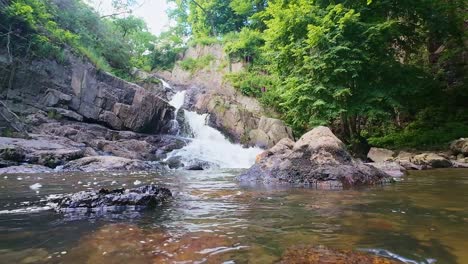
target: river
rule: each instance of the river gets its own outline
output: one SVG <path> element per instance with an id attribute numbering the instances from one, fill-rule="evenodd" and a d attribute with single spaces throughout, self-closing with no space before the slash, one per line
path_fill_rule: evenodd
<path id="1" fill-rule="evenodd" d="M 271 263 L 276 261 L 288 247 L 299 245 L 324 245 L 331 248 L 367 251 L 377 254 L 390 255 L 408 263 L 468 263 L 468 170 L 437 170 L 412 172 L 397 183 L 385 186 L 341 191 L 328 191 L 298 188 L 275 188 L 263 186 L 243 186 L 234 180 L 241 170 L 220 169 L 205 171 L 189 171 L 97 173 L 65 173 L 5 176 L 0 179 L 0 263 Z M 52 211 L 27 205 L 52 194 L 65 193 L 101 187 L 130 187 L 150 183 L 161 184 L 173 190 L 174 200 L 159 210 L 87 217 L 63 216 Z"/>

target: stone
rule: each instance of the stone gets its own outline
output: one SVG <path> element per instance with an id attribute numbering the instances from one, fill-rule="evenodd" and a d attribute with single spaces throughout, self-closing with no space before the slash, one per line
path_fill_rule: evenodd
<path id="1" fill-rule="evenodd" d="M 382 162 L 368 163 L 367 164 L 383 171 L 389 175 L 393 177 L 401 177 L 405 175 L 406 170 L 403 166 L 396 162 L 386 161 Z"/>
<path id="2" fill-rule="evenodd" d="M 369 159 L 374 162 L 383 162 L 393 160 L 393 158 L 395 154 L 395 152 L 391 150 L 380 148 L 378 148 L 372 147 L 368 153 L 367 155 L 368 159 Z"/>
<path id="3" fill-rule="evenodd" d="M 329 264 L 335 263 L 336 264 L 340 263 L 353 264 L 403 264 L 400 261 L 372 255 L 360 252 L 356 252 L 347 250 L 337 250 L 328 248 L 321 246 L 297 246 L 288 248 L 281 258 L 278 264 Z"/>
<path id="4" fill-rule="evenodd" d="M 72 194 L 68 194 L 56 196 L 47 200 L 47 204 L 52 204 L 53 208 L 59 213 L 71 213 L 76 212 L 81 214 L 90 213 L 99 213 L 113 211 L 122 211 L 131 207 L 131 208 L 138 207 L 135 209 L 150 208 L 154 208 L 169 200 L 172 196 L 171 192 L 166 188 L 159 187 L 154 185 L 148 185 L 133 189 L 118 189 L 112 190 L 102 189 L 98 191 L 84 191 Z"/>
<path id="5" fill-rule="evenodd" d="M 45 93 L 45 95 L 42 99 L 42 104 L 47 107 L 54 107 L 60 105 L 65 105 L 71 101 L 73 96 L 66 94 L 54 89 L 47 89 Z"/>
<path id="6" fill-rule="evenodd" d="M 258 147 L 263 148 L 268 148 L 269 145 L 270 147 L 270 139 L 268 135 L 263 131 L 259 129 L 254 129 L 249 132 L 249 136 L 251 144 Z"/>
<path id="7" fill-rule="evenodd" d="M 107 171 L 139 171 L 150 170 L 154 168 L 153 166 L 144 161 L 111 156 L 95 156 L 93 157 L 86 157 L 72 161 L 64 165 L 63 168 L 64 171 L 82 171 L 86 172 Z"/>
<path id="8" fill-rule="evenodd" d="M 0 137 L 0 147 L 1 159 L 43 165 L 53 168 L 59 165 L 63 165 L 65 162 L 83 157 L 84 155 L 84 145 L 72 141 L 66 138 L 31 134 L 31 139 L 21 139 Z"/>
<path id="9" fill-rule="evenodd" d="M 57 115 L 58 115 L 63 118 L 65 118 L 71 120 L 75 120 L 81 122 L 83 121 L 83 116 L 73 111 L 61 108 L 47 108 L 47 110 L 52 112 Z"/>
<path id="10" fill-rule="evenodd" d="M 14 166 L 12 166 L 4 168 L 0 168 L 0 175 L 7 174 L 25 174 L 44 173 L 49 173 L 54 171 L 54 170 L 48 167 L 40 165 L 28 164 L 24 165 Z"/>
<path id="11" fill-rule="evenodd" d="M 410 160 L 411 162 L 417 165 L 423 166 L 425 168 L 448 168 L 452 167 L 452 163 L 446 158 L 434 153 L 425 153 L 413 156 Z"/>
<path id="12" fill-rule="evenodd" d="M 122 129 L 123 125 L 123 123 L 113 112 L 107 111 L 103 111 L 99 116 L 99 121 L 107 124 L 112 128 L 118 130 Z"/>
<path id="13" fill-rule="evenodd" d="M 460 138 L 460 139 L 453 141 L 450 145 L 450 149 L 454 155 L 464 154 L 462 155 L 467 156 L 468 156 L 468 138 Z"/>
<path id="14" fill-rule="evenodd" d="M 258 130 L 263 131 L 268 137 L 268 143 L 266 147 L 272 147 L 281 140 L 281 139 L 286 138 L 294 139 L 291 128 L 285 125 L 285 123 L 279 119 L 269 118 L 262 116 L 260 119 L 258 126 Z"/>
<path id="15" fill-rule="evenodd" d="M 165 100 L 158 96 L 158 94 L 145 89 L 137 84 L 131 83 L 98 69 L 86 59 L 80 58 L 69 51 L 65 50 L 67 65 L 59 64 L 55 60 L 43 59 L 36 59 L 16 71 L 11 81 L 11 85 L 4 92 L 6 100 L 14 101 L 16 105 L 26 106 L 31 105 L 45 111 L 49 107 L 63 109 L 72 112 L 64 112 L 63 116 L 67 115 L 72 119 L 103 124 L 114 129 L 125 129 L 137 132 L 160 133 L 168 122 L 174 118 L 174 108 Z M 8 74 L 4 63 L 0 62 L 0 75 Z"/>
<path id="16" fill-rule="evenodd" d="M 384 172 L 376 168 L 353 159 L 350 154 L 346 151 L 345 145 L 326 127 L 317 127 L 304 135 L 295 143 L 291 139 L 287 138 L 282 139 L 272 148 L 264 152 L 257 157 L 257 162 L 246 172 L 237 178 L 242 182 L 258 182 L 278 184 L 284 183 L 296 185 L 309 186 L 319 188 L 345 188 L 353 186 L 381 184 L 391 182 L 392 178 Z"/>

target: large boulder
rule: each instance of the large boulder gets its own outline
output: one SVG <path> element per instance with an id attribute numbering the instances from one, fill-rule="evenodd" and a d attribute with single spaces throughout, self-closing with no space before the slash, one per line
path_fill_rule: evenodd
<path id="1" fill-rule="evenodd" d="M 237 178 L 243 182 L 284 183 L 299 185 L 305 185 L 320 188 L 341 188 L 360 185 L 370 185 L 391 182 L 392 178 L 387 174 L 380 170 L 372 166 L 367 165 L 353 159 L 350 154 L 346 151 L 345 146 L 327 127 L 318 127 L 303 135 L 295 144 L 291 139 L 287 138 L 281 140 L 272 148 L 264 152 L 258 156 L 256 164 Z"/>
<path id="2" fill-rule="evenodd" d="M 44 173 L 48 173 L 53 172 L 53 169 L 41 165 L 27 164 L 26 165 L 12 166 L 4 168 L 0 168 L 0 175 L 5 174 L 27 174 Z"/>
<path id="3" fill-rule="evenodd" d="M 60 213 L 91 213 L 111 211 L 121 211 L 127 209 L 129 207 L 138 209 L 145 208 L 153 208 L 161 204 L 171 198 L 172 196 L 171 192 L 167 189 L 153 185 L 149 185 L 133 189 L 120 189 L 112 190 L 102 189 L 98 191 L 84 191 L 73 194 L 58 195 L 48 199 L 48 205 L 52 205 L 55 210 Z"/>
<path id="4" fill-rule="evenodd" d="M 454 155 L 458 155 L 461 154 L 465 156 L 468 156 L 468 138 L 460 138 L 460 139 L 453 141 L 450 145 L 450 149 Z"/>
<path id="5" fill-rule="evenodd" d="M 105 171 L 138 171 L 149 170 L 153 168 L 153 166 L 144 161 L 111 156 L 95 156 L 93 157 L 87 157 L 72 161 L 63 166 L 63 170 L 70 171 L 82 171 L 86 172 Z"/>
<path id="6" fill-rule="evenodd" d="M 374 162 L 384 162 L 392 160 L 395 154 L 395 152 L 391 150 L 381 148 L 377 148 L 373 147 L 374 148 L 371 148 L 367 155 L 367 158 Z"/>
<path id="7" fill-rule="evenodd" d="M 412 157 L 410 161 L 415 164 L 418 165 L 422 166 L 424 168 L 448 168 L 452 167 L 452 164 L 449 159 L 440 155 L 433 153 L 421 153 L 423 154 L 416 155 Z"/>

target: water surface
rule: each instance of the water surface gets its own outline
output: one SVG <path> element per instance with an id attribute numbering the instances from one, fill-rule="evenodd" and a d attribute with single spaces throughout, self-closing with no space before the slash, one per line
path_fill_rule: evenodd
<path id="1" fill-rule="evenodd" d="M 238 263 L 271 263 L 277 261 L 287 248 L 298 245 L 324 245 L 332 248 L 360 250 L 386 255 L 393 254 L 408 263 L 468 263 L 468 170 L 440 170 L 413 172 L 396 184 L 380 187 L 341 191 L 324 191 L 298 188 L 292 189 L 258 186 L 240 186 L 233 178 L 242 171 L 235 170 L 198 171 L 200 172 L 176 171 L 160 173 L 81 173 L 8 176 L 0 178 L 0 263 Z M 64 216 L 29 205 L 49 195 L 103 187 L 116 188 L 150 183 L 162 184 L 173 190 L 174 200 L 159 210 L 137 213 L 133 212 L 95 217 Z M 39 182 L 43 187 L 34 186 L 29 187 Z"/>

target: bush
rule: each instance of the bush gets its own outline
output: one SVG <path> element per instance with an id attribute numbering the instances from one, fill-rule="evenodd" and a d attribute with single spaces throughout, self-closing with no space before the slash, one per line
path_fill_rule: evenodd
<path id="1" fill-rule="evenodd" d="M 188 58 L 184 60 L 179 62 L 180 67 L 184 70 L 192 72 L 191 73 L 191 74 L 195 73 L 195 72 L 203 69 L 210 65 L 211 62 L 215 59 L 213 55 L 205 55 L 207 56 L 203 56 L 196 59 L 192 58 Z"/>

